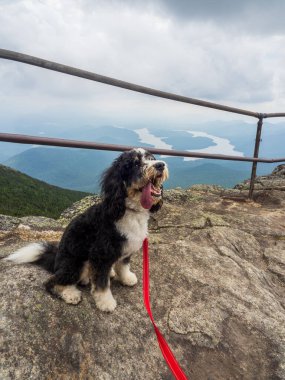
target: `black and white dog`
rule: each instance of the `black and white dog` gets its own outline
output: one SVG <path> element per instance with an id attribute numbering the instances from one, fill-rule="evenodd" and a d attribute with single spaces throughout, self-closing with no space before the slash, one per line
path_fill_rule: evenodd
<path id="1" fill-rule="evenodd" d="M 59 244 L 43 242 L 30 244 L 7 257 L 8 260 L 18 263 L 32 262 L 43 267 L 54 274 L 45 284 L 47 291 L 62 298 L 66 303 L 77 304 L 81 299 L 81 291 L 76 287 L 77 283 L 88 284 L 91 280 L 91 292 L 99 310 L 111 312 L 116 308 L 116 302 L 112 295 L 110 288 L 110 277 L 116 276 L 123 285 L 134 286 L 137 282 L 137 277 L 130 269 L 130 261 L 131 255 L 140 249 L 143 241 L 147 235 L 148 221 L 150 214 L 159 210 L 162 205 L 162 184 L 168 177 L 168 170 L 165 162 L 156 160 L 153 155 L 141 148 L 122 153 L 104 173 L 102 179 L 102 203 L 92 206 L 83 213 L 72 220 L 66 229 Z"/>

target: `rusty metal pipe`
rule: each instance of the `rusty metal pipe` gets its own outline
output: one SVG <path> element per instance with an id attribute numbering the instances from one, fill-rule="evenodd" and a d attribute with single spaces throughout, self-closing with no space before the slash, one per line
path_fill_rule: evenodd
<path id="1" fill-rule="evenodd" d="M 268 118 L 281 117 L 285 117 L 285 113 L 266 113 L 268 114 L 263 114 L 263 118 Z"/>
<path id="2" fill-rule="evenodd" d="M 137 147 L 123 145 L 107 144 L 92 142 L 72 140 L 53 138 L 32 136 L 15 134 L 0 133 L 0 141 L 7 142 L 25 144 L 41 145 L 62 147 L 100 150 L 119 151 L 126 151 Z M 266 163 L 281 162 L 285 162 L 285 158 L 270 159 L 249 157 L 235 156 L 216 154 L 209 154 L 185 151 L 162 149 L 146 147 L 146 149 L 152 153 L 161 155 L 181 157 L 206 158 L 209 159 L 226 160 L 250 162 L 261 162 Z"/>
<path id="3" fill-rule="evenodd" d="M 263 117 L 262 117 L 258 120 L 257 127 L 255 143 L 254 154 L 254 158 L 258 158 L 259 153 L 259 149 L 261 140 L 261 135 L 263 123 Z M 252 199 L 253 195 L 254 188 L 254 184 L 256 177 L 257 165 L 257 161 L 254 161 L 252 165 L 252 169 L 251 176 L 249 194 L 249 198 Z"/>
<path id="4" fill-rule="evenodd" d="M 219 110 L 259 118 L 259 113 L 236 108 L 205 101 L 158 90 L 135 84 L 123 81 L 113 78 L 101 75 L 69 66 L 50 61 L 40 58 L 16 52 L 4 49 L 0 49 L 0 58 L 16 61 L 50 70 L 59 72 L 78 77 L 126 89 L 133 91 L 176 101 Z"/>

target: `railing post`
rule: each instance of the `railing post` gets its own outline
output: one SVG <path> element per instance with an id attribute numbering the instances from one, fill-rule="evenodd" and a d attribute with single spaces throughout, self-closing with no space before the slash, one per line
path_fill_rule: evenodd
<path id="1" fill-rule="evenodd" d="M 262 114 L 259 118 L 257 125 L 256 137 L 255 141 L 254 156 L 252 157 L 257 158 L 258 158 L 259 153 L 259 149 L 261 140 L 261 135 L 263 123 L 263 116 Z M 249 199 L 252 199 L 253 195 L 254 188 L 254 184 L 256 177 L 257 166 L 257 162 L 253 162 L 252 167 L 251 178 L 250 183 L 249 196 L 248 194 Z"/>

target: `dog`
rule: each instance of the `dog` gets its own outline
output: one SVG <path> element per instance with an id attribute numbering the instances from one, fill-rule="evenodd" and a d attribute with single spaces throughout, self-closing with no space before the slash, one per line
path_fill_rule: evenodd
<path id="1" fill-rule="evenodd" d="M 91 281 L 91 291 L 97 307 L 102 311 L 111 312 L 115 310 L 117 304 L 110 289 L 110 278 L 116 276 L 123 285 L 134 286 L 137 282 L 137 277 L 130 269 L 131 256 L 141 248 L 143 241 L 147 236 L 149 214 L 156 212 L 161 208 L 163 201 L 163 183 L 168 177 L 168 168 L 164 161 L 156 160 L 154 156 L 145 149 L 139 148 L 122 153 L 102 175 L 101 186 L 102 202 L 92 206 L 83 213 L 73 219 L 65 230 L 59 243 L 43 242 L 31 244 L 11 254 L 5 259 L 18 263 L 33 263 L 44 268 L 53 274 L 45 283 L 45 287 L 48 292 L 63 299 L 67 304 L 78 304 L 81 300 L 81 292 L 76 285 L 80 284 L 86 285 Z"/>

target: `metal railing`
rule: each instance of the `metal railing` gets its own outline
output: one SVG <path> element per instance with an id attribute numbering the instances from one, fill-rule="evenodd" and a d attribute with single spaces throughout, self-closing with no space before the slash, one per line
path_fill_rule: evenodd
<path id="1" fill-rule="evenodd" d="M 210 102 L 158 90 L 127 82 L 90 72 L 32 56 L 4 49 L 0 49 L 0 58 L 19 62 L 74 76 L 114 86 L 149 95 L 190 104 L 253 117 L 258 119 L 254 151 L 253 157 L 234 156 L 218 154 L 208 154 L 193 152 L 151 148 L 147 149 L 152 153 L 163 155 L 227 160 L 252 162 L 252 168 L 249 194 L 249 198 L 252 198 L 254 189 L 254 183 L 256 176 L 257 162 L 270 163 L 285 162 L 285 158 L 277 158 L 273 159 L 263 158 L 259 158 L 259 151 L 263 122 L 264 118 L 285 117 L 285 113 L 260 113 Z M 31 144 L 78 148 L 117 151 L 124 151 L 133 148 L 133 146 L 116 145 L 91 142 L 39 137 L 4 133 L 0 133 L 0 141 L 25 144 Z"/>

